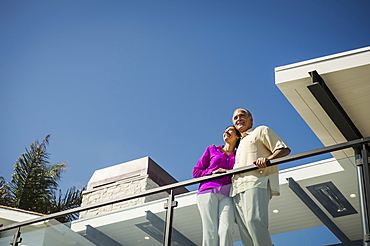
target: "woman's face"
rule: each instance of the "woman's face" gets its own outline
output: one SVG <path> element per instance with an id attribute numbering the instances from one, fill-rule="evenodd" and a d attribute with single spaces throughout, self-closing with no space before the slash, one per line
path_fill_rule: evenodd
<path id="1" fill-rule="evenodd" d="M 231 127 L 228 127 L 225 131 L 223 135 L 224 141 L 230 143 L 236 142 L 239 138 L 239 136 L 237 135 L 235 127 L 229 126 Z"/>

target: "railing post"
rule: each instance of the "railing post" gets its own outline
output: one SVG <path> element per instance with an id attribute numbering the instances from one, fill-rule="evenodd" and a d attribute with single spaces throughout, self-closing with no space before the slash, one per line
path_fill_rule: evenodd
<path id="1" fill-rule="evenodd" d="M 358 183 L 359 195 L 361 215 L 362 226 L 364 238 L 364 245 L 370 245 L 369 223 L 370 199 L 370 189 L 369 166 L 369 160 L 368 153 L 366 149 L 366 144 L 362 144 L 362 148 L 355 148 L 356 155 L 357 173 Z"/>
<path id="2" fill-rule="evenodd" d="M 369 224 L 370 218 L 369 214 L 370 210 L 370 179 L 369 175 L 370 175 L 369 169 L 369 165 L 368 152 L 366 148 L 366 144 L 363 144 L 363 148 L 361 152 L 362 153 L 363 167 L 363 174 L 365 190 L 365 196 L 366 200 L 365 204 L 367 212 L 366 215 L 368 223 L 367 224 L 367 233 L 365 233 L 364 237 L 364 241 L 369 244 L 370 243 Z"/>
<path id="3" fill-rule="evenodd" d="M 170 192 L 168 201 L 164 204 L 164 208 L 167 209 L 166 217 L 166 221 L 164 239 L 164 246 L 171 246 L 172 233 L 173 215 L 173 211 L 174 207 L 177 207 L 177 201 L 174 200 L 174 189 L 171 189 Z"/>
<path id="4" fill-rule="evenodd" d="M 13 239 L 10 240 L 10 245 L 14 246 L 18 246 L 18 243 L 19 245 L 22 241 L 20 228 L 22 227 L 18 227 L 18 228 L 15 234 Z"/>

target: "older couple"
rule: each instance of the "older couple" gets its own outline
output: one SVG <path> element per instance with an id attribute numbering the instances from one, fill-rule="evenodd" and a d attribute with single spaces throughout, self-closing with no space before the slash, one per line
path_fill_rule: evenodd
<path id="1" fill-rule="evenodd" d="M 237 222 L 243 245 L 248 246 L 272 246 L 268 225 L 268 205 L 271 197 L 279 195 L 278 166 L 267 167 L 266 163 L 270 160 L 288 155 L 291 151 L 288 147 L 270 128 L 263 126 L 253 127 L 253 118 L 250 112 L 242 107 L 234 111 L 232 119 L 234 126 L 227 127 L 223 135 L 225 146 L 209 146 L 194 168 L 193 173 L 194 178 L 226 171 L 235 168 L 255 164 L 259 169 L 235 175 L 201 183 L 199 189 L 197 197 L 197 204 L 202 218 L 203 234 L 203 246 L 233 245 L 231 232 L 234 221 Z"/>

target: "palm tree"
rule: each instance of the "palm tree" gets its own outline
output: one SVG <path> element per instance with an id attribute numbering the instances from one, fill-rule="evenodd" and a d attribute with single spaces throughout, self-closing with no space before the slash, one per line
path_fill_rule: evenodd
<path id="1" fill-rule="evenodd" d="M 76 190 L 75 186 L 68 190 L 64 197 L 62 195 L 59 189 L 59 195 L 57 198 L 56 193 L 61 176 L 68 166 L 68 162 L 60 162 L 52 165 L 49 161 L 49 154 L 46 150 L 46 147 L 49 143 L 50 134 L 49 133 L 41 143 L 37 140 L 30 145 L 30 149 L 25 148 L 26 152 L 19 157 L 14 168 L 15 173 L 12 176 L 11 182 L 8 185 L 10 200 L 10 206 L 40 213 L 47 214 L 70 209 L 79 206 L 82 200 L 82 190 Z M 68 217 L 58 219 L 61 221 L 69 221 L 75 219 L 77 216 L 66 216 Z"/>

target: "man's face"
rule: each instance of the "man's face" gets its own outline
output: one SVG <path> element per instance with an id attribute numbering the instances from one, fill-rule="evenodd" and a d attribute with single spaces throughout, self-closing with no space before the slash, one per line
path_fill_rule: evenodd
<path id="1" fill-rule="evenodd" d="M 238 109 L 234 111 L 233 117 L 232 119 L 233 123 L 238 131 L 241 133 L 245 132 L 253 126 L 253 120 L 252 116 L 250 116 L 246 110 L 242 109 Z"/>

